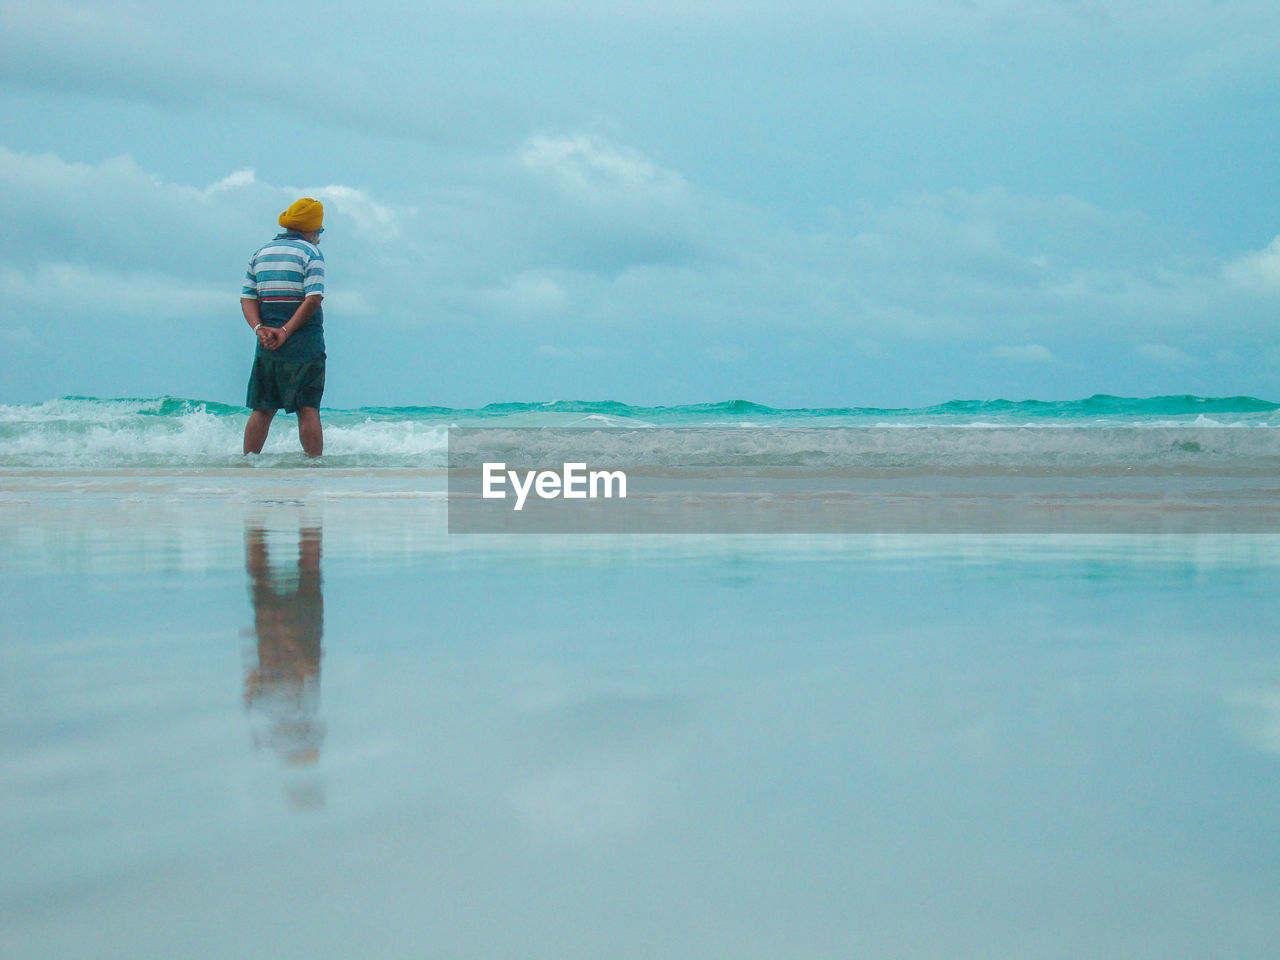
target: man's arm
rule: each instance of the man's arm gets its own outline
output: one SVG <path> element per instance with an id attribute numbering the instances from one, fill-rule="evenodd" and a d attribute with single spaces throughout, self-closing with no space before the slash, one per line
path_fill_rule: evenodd
<path id="1" fill-rule="evenodd" d="M 323 294 L 314 294 L 306 297 L 283 327 L 277 329 L 276 347 L 280 346 L 299 329 L 306 324 L 319 307 L 323 298 Z"/>
<path id="2" fill-rule="evenodd" d="M 256 334 L 261 345 L 269 349 L 275 349 L 272 345 L 274 331 L 270 328 L 262 325 L 259 302 L 256 298 L 242 297 L 241 301 L 242 311 L 246 321 Z"/>
<path id="3" fill-rule="evenodd" d="M 251 328 L 256 328 L 262 324 L 259 303 L 256 298 L 252 298 L 242 297 L 240 301 L 244 317 Z"/>

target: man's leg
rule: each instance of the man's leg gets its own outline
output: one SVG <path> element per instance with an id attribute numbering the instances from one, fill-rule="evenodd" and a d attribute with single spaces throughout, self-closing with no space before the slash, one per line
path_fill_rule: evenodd
<path id="1" fill-rule="evenodd" d="M 297 411 L 299 437 L 304 450 L 307 455 L 313 457 L 320 457 L 323 452 L 322 426 L 318 408 L 305 406 L 300 406 Z"/>
<path id="2" fill-rule="evenodd" d="M 273 409 L 259 409 L 252 412 L 246 425 L 244 437 L 243 450 L 244 454 L 257 454 L 261 452 L 267 438 L 271 422 L 277 410 Z"/>

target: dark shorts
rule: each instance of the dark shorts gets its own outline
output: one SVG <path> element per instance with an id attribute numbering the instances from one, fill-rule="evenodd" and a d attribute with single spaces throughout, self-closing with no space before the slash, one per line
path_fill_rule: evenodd
<path id="1" fill-rule="evenodd" d="M 325 354 L 311 360 L 298 363 L 281 362 L 261 357 L 255 357 L 247 391 L 246 405 L 254 410 L 274 410 L 282 408 L 288 413 L 295 413 L 299 407 L 320 407 L 325 383 Z"/>

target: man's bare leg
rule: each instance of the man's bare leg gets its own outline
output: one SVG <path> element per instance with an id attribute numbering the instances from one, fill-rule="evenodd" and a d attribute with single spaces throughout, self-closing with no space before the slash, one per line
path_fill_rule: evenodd
<path id="1" fill-rule="evenodd" d="M 256 454 L 261 452 L 267 438 L 271 422 L 277 410 L 253 410 L 245 427 L 243 450 L 244 454 Z"/>
<path id="2" fill-rule="evenodd" d="M 318 409 L 314 407 L 300 406 L 297 411 L 299 437 L 304 450 L 307 455 L 313 457 L 320 457 L 323 452 L 323 442 L 321 421 Z"/>

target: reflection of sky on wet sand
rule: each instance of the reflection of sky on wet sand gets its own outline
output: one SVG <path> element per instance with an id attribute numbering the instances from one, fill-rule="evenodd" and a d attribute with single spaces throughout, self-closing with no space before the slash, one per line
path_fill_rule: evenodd
<path id="1" fill-rule="evenodd" d="M 48 514 L 39 502 L 3 528 L 0 840 L 4 956 L 383 957 L 996 957 L 1273 956 L 1280 932 L 1274 905 L 1280 881 L 1277 607 L 1280 547 L 1270 538 L 973 539 L 491 540 L 444 537 L 409 505 L 148 503 Z M 253 746 L 255 717 L 243 700 L 254 668 L 319 683 L 319 658 L 288 656 L 290 630 L 312 631 L 323 584 L 323 708 L 302 714 L 325 729 L 314 766 Z M 292 801 L 323 784 L 323 806 Z"/>

